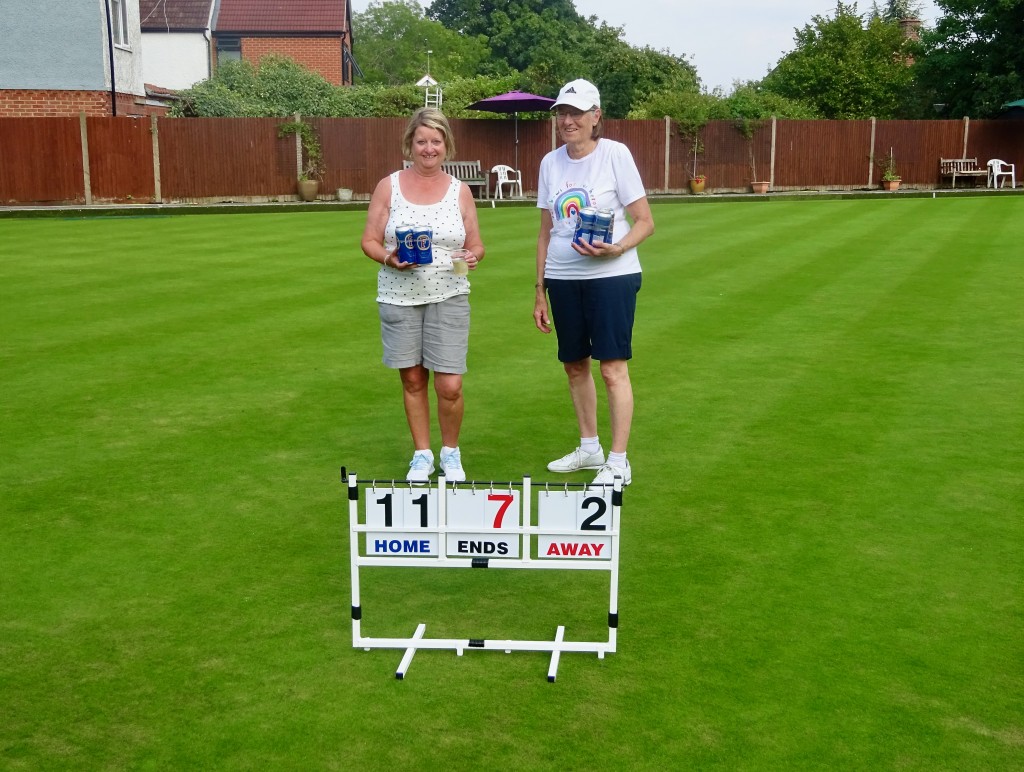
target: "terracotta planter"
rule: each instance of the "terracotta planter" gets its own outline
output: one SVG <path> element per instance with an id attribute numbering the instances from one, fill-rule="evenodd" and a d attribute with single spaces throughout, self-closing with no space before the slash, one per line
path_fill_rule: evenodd
<path id="1" fill-rule="evenodd" d="M 884 190 L 889 191 L 893 191 L 898 190 L 901 180 L 882 180 L 881 184 Z"/>
<path id="2" fill-rule="evenodd" d="M 758 194 L 763 194 L 767 193 L 771 182 L 765 181 L 756 181 L 751 183 L 753 193 Z"/>
<path id="3" fill-rule="evenodd" d="M 319 188 L 319 181 L 314 179 L 312 180 L 298 180 L 298 192 L 299 196 L 302 201 L 312 201 L 316 200 Z"/>
<path id="4" fill-rule="evenodd" d="M 704 192 L 706 183 L 705 179 L 689 179 L 689 187 L 692 194 L 699 194 Z"/>

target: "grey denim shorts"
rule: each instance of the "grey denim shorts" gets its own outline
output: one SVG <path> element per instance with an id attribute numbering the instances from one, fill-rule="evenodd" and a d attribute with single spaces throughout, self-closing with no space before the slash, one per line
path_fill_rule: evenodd
<path id="1" fill-rule="evenodd" d="M 443 301 L 413 306 L 403 306 L 379 303 L 384 364 L 391 368 L 399 369 L 421 364 L 430 371 L 454 374 L 461 374 L 467 371 L 467 361 L 470 315 L 469 295 L 457 295 Z"/>

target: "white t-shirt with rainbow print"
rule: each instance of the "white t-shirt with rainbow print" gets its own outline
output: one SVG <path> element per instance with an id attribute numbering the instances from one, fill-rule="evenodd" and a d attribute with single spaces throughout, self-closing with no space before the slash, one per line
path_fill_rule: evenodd
<path id="1" fill-rule="evenodd" d="M 579 160 L 571 160 L 564 145 L 546 155 L 541 162 L 538 189 L 538 207 L 550 210 L 553 224 L 545 268 L 545 277 L 561 279 L 586 279 L 625 275 L 642 272 L 635 247 L 616 258 L 593 258 L 580 255 L 571 247 L 579 210 L 586 207 L 611 210 L 614 214 L 612 242 L 622 238 L 629 230 L 625 206 L 647 195 L 631 153 L 625 144 L 601 137 L 594 152 Z"/>

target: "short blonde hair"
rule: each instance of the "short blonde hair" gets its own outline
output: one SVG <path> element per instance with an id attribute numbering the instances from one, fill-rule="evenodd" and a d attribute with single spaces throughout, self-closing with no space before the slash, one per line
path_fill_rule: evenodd
<path id="1" fill-rule="evenodd" d="M 403 138 L 402 147 L 403 155 L 406 160 L 412 160 L 412 141 L 416 130 L 421 127 L 426 127 L 440 132 L 444 140 L 446 151 L 445 160 L 453 160 L 455 156 L 455 146 L 451 128 L 447 119 L 441 111 L 435 108 L 424 107 L 417 110 L 413 115 L 407 127 Z"/>

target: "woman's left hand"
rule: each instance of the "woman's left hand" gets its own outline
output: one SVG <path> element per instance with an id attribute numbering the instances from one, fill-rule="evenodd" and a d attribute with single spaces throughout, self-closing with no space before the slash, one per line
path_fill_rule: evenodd
<path id="1" fill-rule="evenodd" d="M 599 241 L 594 243 L 578 243 L 574 240 L 572 244 L 573 249 L 580 255 L 598 258 L 613 258 L 618 257 L 624 254 L 625 249 L 617 243 L 607 243 Z"/>
<path id="2" fill-rule="evenodd" d="M 465 249 L 456 250 L 456 254 L 461 258 L 465 260 L 469 270 L 474 270 L 480 262 L 479 258 L 472 251 Z"/>

